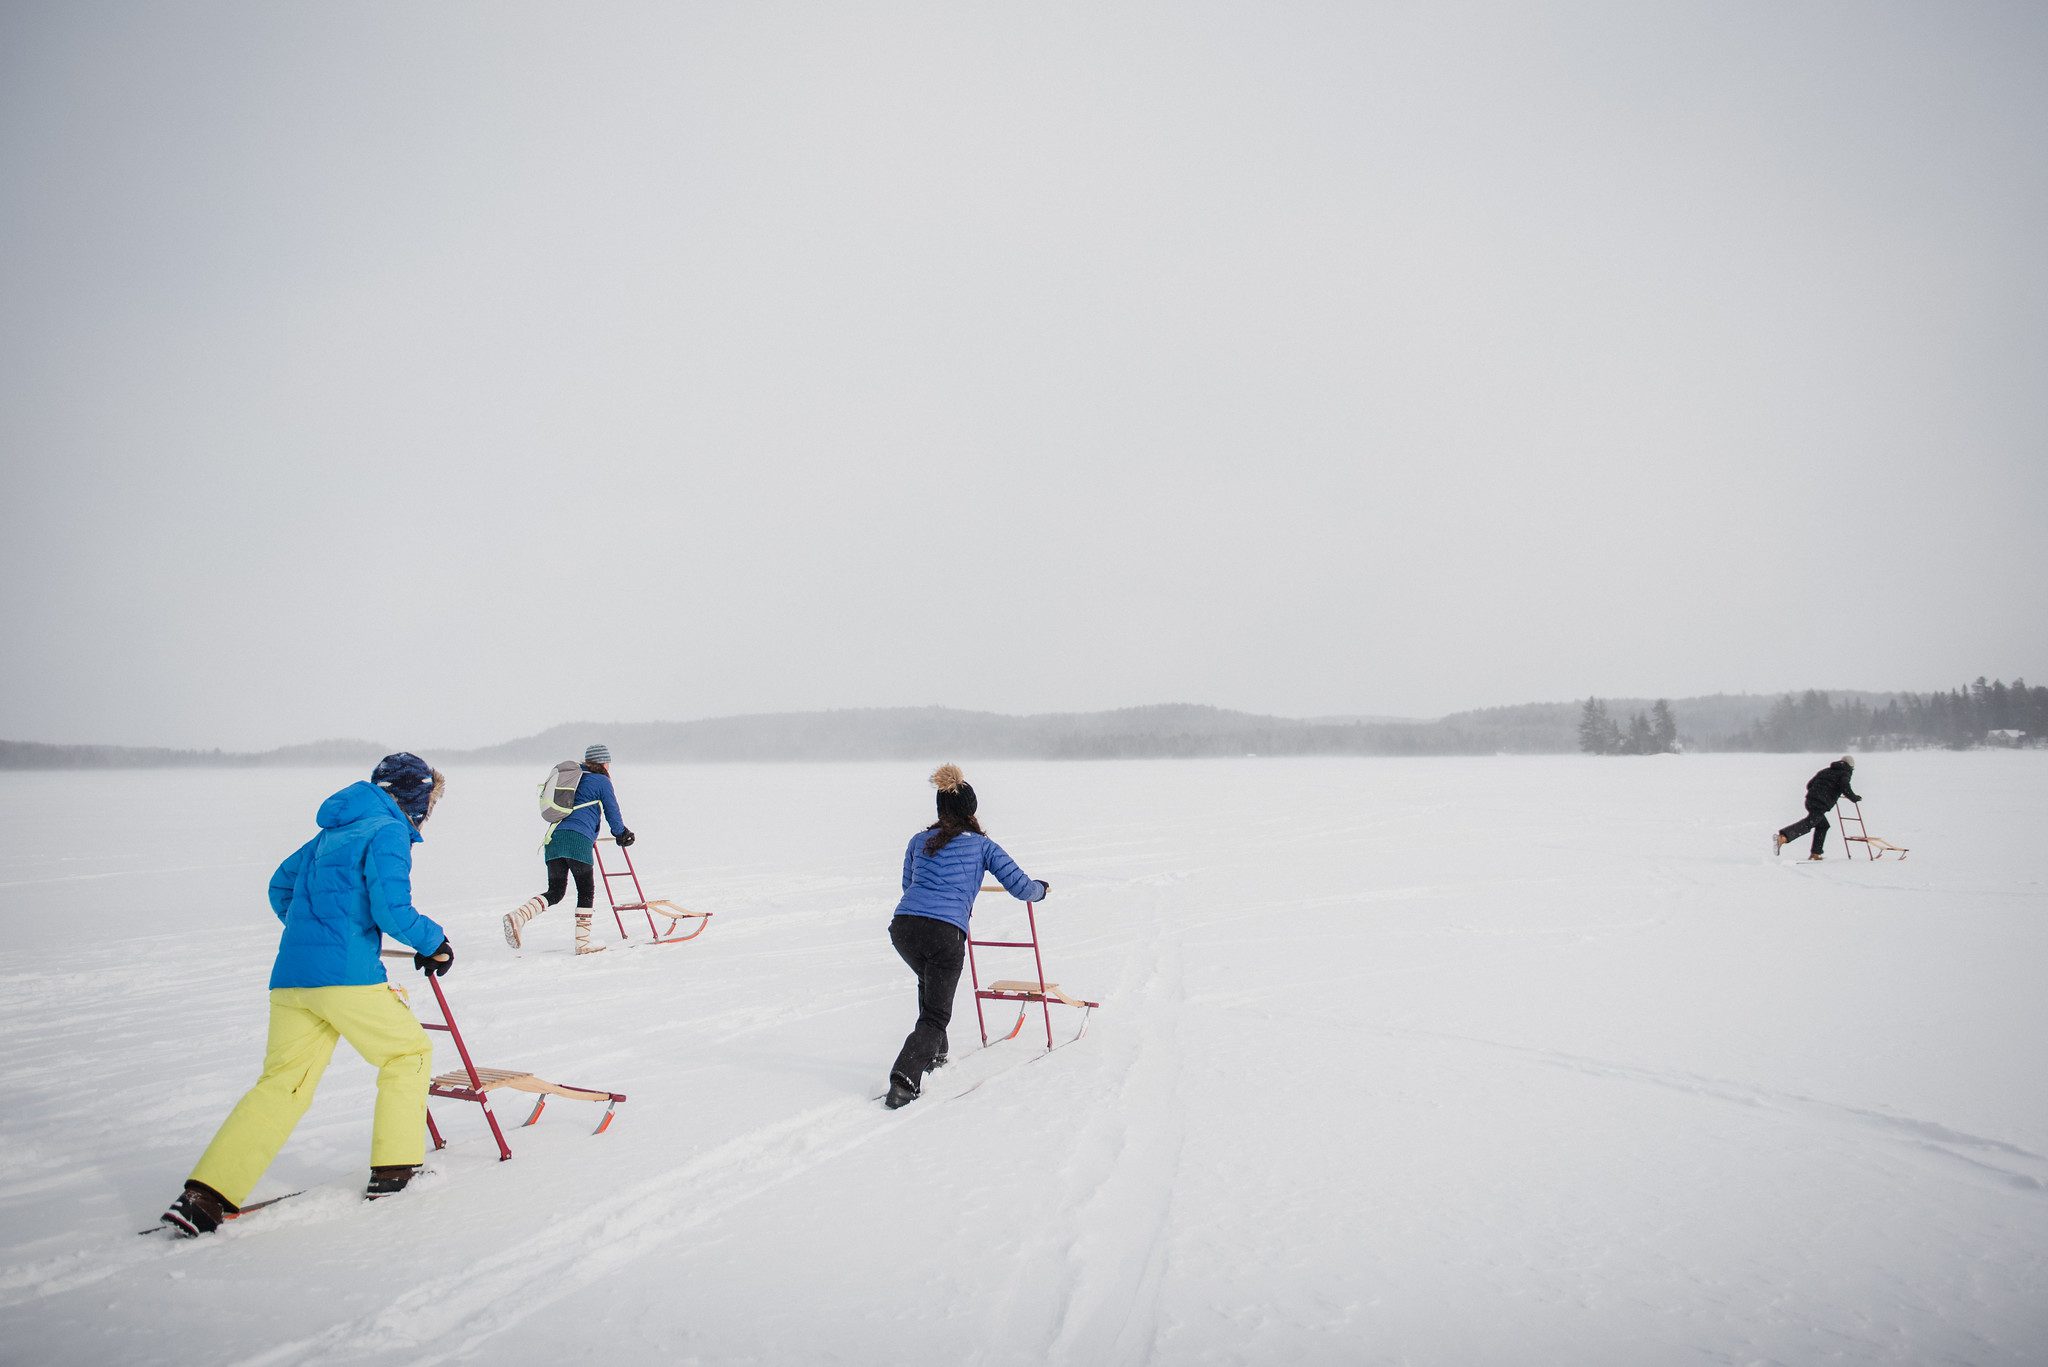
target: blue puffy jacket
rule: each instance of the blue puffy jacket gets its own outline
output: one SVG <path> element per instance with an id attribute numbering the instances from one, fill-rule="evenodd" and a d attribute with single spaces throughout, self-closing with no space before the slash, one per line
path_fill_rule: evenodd
<path id="1" fill-rule="evenodd" d="M 984 835 L 968 832 L 956 835 L 935 855 L 927 856 L 923 850 L 932 833 L 928 828 L 912 837 L 906 849 L 902 877 L 903 895 L 896 908 L 895 915 L 914 915 L 945 921 L 966 931 L 984 872 L 992 874 L 1013 897 L 1035 903 L 1045 898 L 1045 885 L 1026 876 L 1000 846 Z"/>
<path id="2" fill-rule="evenodd" d="M 555 825 L 550 832 L 550 841 L 554 830 L 574 832 L 595 841 L 599 830 L 599 807 L 613 835 L 619 834 L 625 827 L 616 800 L 612 782 L 607 775 L 586 771 L 580 778 L 573 801 L 574 810 Z M 596 806 L 585 806 L 589 803 L 600 804 Z"/>
<path id="3" fill-rule="evenodd" d="M 388 981 L 379 956 L 385 933 L 423 955 L 437 950 L 446 937 L 442 927 L 413 909 L 410 882 L 412 845 L 423 838 L 387 792 L 363 780 L 336 793 L 322 803 L 316 818 L 321 832 L 282 862 L 269 883 L 270 903 L 285 927 L 269 984 L 272 989 L 379 984 Z"/>

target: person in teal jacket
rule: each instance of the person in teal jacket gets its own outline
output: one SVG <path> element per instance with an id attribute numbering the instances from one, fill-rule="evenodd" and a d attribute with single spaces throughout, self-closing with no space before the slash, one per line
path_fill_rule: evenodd
<path id="1" fill-rule="evenodd" d="M 964 958 L 973 904 L 985 873 L 994 877 L 1013 897 L 1029 902 L 1043 901 L 1050 884 L 1029 878 L 977 822 L 978 798 L 956 765 L 945 764 L 930 777 L 936 793 L 936 822 L 915 834 L 906 847 L 902 872 L 902 894 L 888 929 L 893 948 L 917 976 L 919 1016 L 892 1066 L 885 1104 L 895 1110 L 920 1096 L 924 1075 L 946 1061 L 950 1018 Z"/>
<path id="2" fill-rule="evenodd" d="M 631 847 L 636 837 L 623 823 L 610 774 L 611 753 L 605 744 L 592 744 L 587 749 L 569 814 L 553 825 L 542 848 L 548 876 L 547 890 L 527 900 L 503 918 L 503 932 L 508 946 L 522 948 L 523 927 L 563 899 L 570 877 L 576 881 L 577 901 L 574 916 L 574 941 L 576 954 L 601 953 L 603 946 L 591 943 L 594 896 L 594 845 L 598 836 L 600 811 L 619 848 Z"/>
<path id="3" fill-rule="evenodd" d="M 263 1074 L 225 1120 L 161 1222 L 182 1238 L 208 1233 L 236 1214 L 308 1107 L 338 1039 L 345 1039 L 379 1072 L 367 1195 L 374 1199 L 402 1190 L 424 1161 L 424 1122 L 433 1051 L 423 1028 L 387 982 L 380 954 L 386 934 L 414 951 L 414 964 L 429 974 L 446 973 L 454 954 L 442 927 L 413 907 L 411 887 L 412 846 L 424 839 L 419 831 L 445 788 L 443 776 L 413 754 L 400 752 L 380 760 L 369 781 L 354 783 L 326 799 L 316 815 L 319 833 L 283 861 L 269 883 L 270 906 L 284 926 L 270 979 L 270 1018 Z"/>

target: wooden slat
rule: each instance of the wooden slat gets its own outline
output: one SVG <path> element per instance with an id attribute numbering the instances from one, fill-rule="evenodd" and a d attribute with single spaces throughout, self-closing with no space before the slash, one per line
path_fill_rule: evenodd
<path id="1" fill-rule="evenodd" d="M 482 1092 L 505 1088 L 529 1093 L 555 1095 L 590 1101 L 609 1101 L 612 1094 L 567 1087 L 545 1081 L 530 1073 L 511 1070 L 479 1067 L 476 1071 Z M 429 1085 L 467 1091 L 473 1088 L 467 1071 L 457 1070 L 434 1077 Z"/>
<path id="2" fill-rule="evenodd" d="M 1042 995 L 1048 999 L 1072 1006 L 1087 1006 L 1092 1004 L 1071 997 L 1060 991 L 1057 983 L 1047 983 L 1042 986 L 1034 982 L 1021 980 L 1001 980 L 989 984 L 985 991 L 1023 994 L 1035 999 Z"/>
<path id="3" fill-rule="evenodd" d="M 708 919 L 712 913 L 687 910 L 676 906 L 672 901 L 665 899 L 655 899 L 646 903 L 644 909 L 669 918 L 673 921 L 687 918 Z"/>

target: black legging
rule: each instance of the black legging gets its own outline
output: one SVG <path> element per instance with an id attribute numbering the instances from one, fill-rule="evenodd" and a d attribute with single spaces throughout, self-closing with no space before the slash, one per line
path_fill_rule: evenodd
<path id="1" fill-rule="evenodd" d="M 898 915 L 891 919 L 889 935 L 900 957 L 917 973 L 919 1016 L 891 1070 L 917 1086 L 936 1060 L 946 1056 L 948 1048 L 947 1032 L 959 976 L 964 965 L 966 934 L 951 923 L 924 916 Z"/>
<path id="2" fill-rule="evenodd" d="M 594 896 L 594 880 L 593 867 L 590 863 L 563 858 L 551 858 L 546 861 L 549 882 L 545 897 L 550 906 L 557 904 L 564 896 L 568 879 L 573 872 L 577 888 L 577 907 L 579 911 L 588 911 L 592 908 Z"/>

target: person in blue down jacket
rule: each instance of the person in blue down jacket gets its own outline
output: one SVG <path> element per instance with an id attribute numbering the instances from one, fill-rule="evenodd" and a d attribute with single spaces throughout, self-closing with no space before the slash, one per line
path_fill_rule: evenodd
<path id="1" fill-rule="evenodd" d="M 575 953 L 582 954 L 601 952 L 604 947 L 591 942 L 594 895 L 594 848 L 599 829 L 600 810 L 620 848 L 630 847 L 637 837 L 623 824 L 610 774 L 611 753 L 606 745 L 594 744 L 587 748 L 570 813 L 554 824 L 542 847 L 548 876 L 547 890 L 527 900 L 503 918 L 504 939 L 515 949 L 522 947 L 522 928 L 563 898 L 570 876 L 575 878 L 578 899 L 575 911 Z"/>
<path id="2" fill-rule="evenodd" d="M 892 1066 L 885 1104 L 895 1110 L 919 1096 L 924 1075 L 947 1060 L 947 1031 L 962 967 L 972 909 L 984 872 L 992 875 L 1018 900 L 1042 902 L 1050 884 L 1028 878 L 1008 854 L 983 832 L 976 817 L 978 798 L 956 765 L 945 764 L 932 774 L 938 820 L 912 837 L 904 854 L 901 897 L 890 925 L 891 944 L 918 978 L 918 1018 Z"/>
<path id="3" fill-rule="evenodd" d="M 310 1104 L 339 1037 L 379 1071 L 366 1196 L 375 1199 L 402 1190 L 424 1162 L 424 1126 L 433 1052 L 425 1031 L 386 979 L 380 955 L 386 934 L 414 950 L 414 964 L 430 974 L 446 973 L 454 954 L 442 927 L 413 908 L 410 880 L 413 844 L 423 840 L 419 830 L 446 786 L 443 776 L 413 754 L 397 753 L 379 762 L 369 782 L 357 782 L 328 797 L 316 813 L 319 833 L 280 864 L 269 884 L 270 905 L 284 927 L 270 980 L 270 1020 L 262 1075 L 221 1126 L 161 1223 L 182 1238 L 208 1233 L 235 1216 Z"/>

